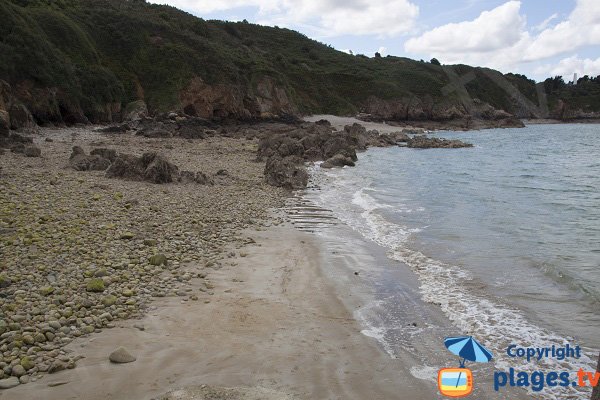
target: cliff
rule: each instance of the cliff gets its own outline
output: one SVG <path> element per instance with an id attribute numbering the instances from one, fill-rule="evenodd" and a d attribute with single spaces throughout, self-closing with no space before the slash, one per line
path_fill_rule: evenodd
<path id="1" fill-rule="evenodd" d="M 7 113 L 14 126 L 32 123 L 49 124 L 102 123 L 124 120 L 132 104 L 145 103 L 150 114 L 174 110 L 209 119 L 256 119 L 315 113 L 348 114 L 365 113 L 367 118 L 446 123 L 450 121 L 467 128 L 481 121 L 490 126 L 512 126 L 518 124 L 514 117 L 534 118 L 548 116 L 539 105 L 535 82 L 521 76 L 462 65 L 443 66 L 396 57 L 371 58 L 346 54 L 291 30 L 239 22 L 206 21 L 169 6 L 149 4 L 141 0 L 4 0 L 0 4 L 0 77 L 5 105 L 0 102 L 0 111 Z M 582 93 L 552 94 L 551 110 L 557 109 L 556 115 L 568 115 L 573 105 L 584 115 L 600 111 L 600 102 L 581 102 Z"/>

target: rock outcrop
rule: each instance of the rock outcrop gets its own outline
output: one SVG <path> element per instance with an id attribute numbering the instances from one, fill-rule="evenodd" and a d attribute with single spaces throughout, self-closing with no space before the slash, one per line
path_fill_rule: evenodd
<path id="1" fill-rule="evenodd" d="M 430 138 L 420 135 L 415 136 L 407 142 L 407 147 L 412 148 L 426 149 L 433 148 L 458 148 L 473 147 L 472 144 L 463 142 L 459 140 L 451 140 L 440 138 Z"/>
<path id="2" fill-rule="evenodd" d="M 269 158 L 266 163 L 265 170 L 265 174 L 266 182 L 271 185 L 285 188 L 290 190 L 306 188 L 308 181 L 308 174 L 306 170 L 303 166 L 303 160 L 296 156 L 289 156 L 282 158 L 276 155 Z"/>
<path id="3" fill-rule="evenodd" d="M 352 125 L 345 126 L 343 131 L 335 131 L 327 121 L 319 121 L 315 123 L 305 123 L 294 126 L 286 130 L 269 130 L 259 141 L 257 153 L 257 162 L 266 160 L 265 173 L 265 179 L 268 184 L 289 189 L 297 189 L 305 187 L 308 181 L 308 175 L 304 167 L 304 162 L 322 161 L 321 168 L 329 168 L 354 166 L 357 159 L 357 151 L 362 151 L 370 147 L 384 147 L 402 145 L 414 148 L 454 148 L 469 147 L 473 145 L 456 140 L 450 140 L 420 136 L 410 137 L 404 130 L 381 135 L 377 130 L 368 131 L 361 125 L 356 123 Z"/>
<path id="4" fill-rule="evenodd" d="M 74 146 L 69 160 L 70 167 L 78 171 L 103 171 L 110 167 L 112 160 L 104 156 L 104 152 L 102 151 L 98 152 L 95 150 L 88 156 L 80 146 Z M 109 149 L 101 149 L 105 151 Z"/>
<path id="5" fill-rule="evenodd" d="M 434 101 L 431 97 L 425 96 L 424 98 L 410 97 L 402 99 L 384 100 L 371 95 L 363 104 L 358 118 L 365 121 L 392 121 L 409 123 L 411 125 L 432 129 L 441 128 L 445 126 L 455 129 L 471 129 L 513 127 L 524 127 L 522 121 L 511 114 L 503 110 L 496 109 L 489 104 L 476 99 L 467 107 L 460 104 L 444 101 Z"/>
<path id="6" fill-rule="evenodd" d="M 298 112 L 290 100 L 285 90 L 277 85 L 273 79 L 266 77 L 259 81 L 255 88 L 221 84 L 208 84 L 199 77 L 195 77 L 190 82 L 181 92 L 179 97 L 182 109 L 186 114 L 207 119 L 229 119 L 245 120 L 263 118 L 272 118 L 287 115 L 294 115 Z"/>

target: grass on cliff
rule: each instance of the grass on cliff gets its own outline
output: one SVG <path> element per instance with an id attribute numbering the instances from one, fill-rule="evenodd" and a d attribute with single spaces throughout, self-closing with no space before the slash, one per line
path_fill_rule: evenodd
<path id="1" fill-rule="evenodd" d="M 372 95 L 385 99 L 408 99 L 415 97 L 458 104 L 456 93 L 442 95 L 442 88 L 449 84 L 449 78 L 441 66 L 397 57 L 371 58 L 346 54 L 291 30 L 239 22 L 206 21 L 169 6 L 150 4 L 140 0 L 5 0 L 0 2 L 0 78 L 15 86 L 24 82 L 36 88 L 59 88 L 59 109 L 79 106 L 88 117 L 93 117 L 107 103 L 126 103 L 143 97 L 152 111 L 163 111 L 177 107 L 179 93 L 192 77 L 199 76 L 209 84 L 224 83 L 253 88 L 262 77 L 269 76 L 288 92 L 301 112 L 343 114 L 356 112 L 364 100 Z M 454 66 L 458 75 L 473 71 L 477 77 L 466 86 L 472 96 L 511 112 L 517 110 L 514 101 L 484 70 L 465 66 Z M 509 74 L 503 77 L 519 88 L 528 98 L 535 99 L 535 84 L 522 76 Z M 578 98 L 578 91 L 571 95 Z"/>

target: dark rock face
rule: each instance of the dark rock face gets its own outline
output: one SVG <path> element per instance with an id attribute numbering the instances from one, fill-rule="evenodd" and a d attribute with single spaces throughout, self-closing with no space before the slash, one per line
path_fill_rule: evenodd
<path id="1" fill-rule="evenodd" d="M 412 148 L 426 149 L 431 148 L 458 148 L 473 147 L 472 144 L 463 142 L 459 140 L 450 140 L 438 138 L 428 138 L 425 136 L 415 136 L 407 142 L 407 147 Z"/>
<path id="2" fill-rule="evenodd" d="M 69 159 L 69 165 L 74 169 L 78 171 L 103 171 L 107 169 L 111 164 L 111 160 L 102 156 L 99 153 L 87 155 L 83 149 L 78 146 L 72 148 L 72 153 Z"/>
<path id="3" fill-rule="evenodd" d="M 308 181 L 308 174 L 302 165 L 303 160 L 295 156 L 289 156 L 283 159 L 278 156 L 272 156 L 267 161 L 265 168 L 265 175 L 267 183 L 273 186 L 281 187 L 292 190 L 306 188 Z"/>

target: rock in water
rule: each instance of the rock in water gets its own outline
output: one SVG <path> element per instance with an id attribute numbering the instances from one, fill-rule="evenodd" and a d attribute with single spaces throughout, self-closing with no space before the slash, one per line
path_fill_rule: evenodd
<path id="1" fill-rule="evenodd" d="M 18 378 L 13 376 L 9 378 L 0 380 L 0 389 L 7 389 L 12 388 L 19 385 L 20 383 L 19 379 Z"/>
<path id="2" fill-rule="evenodd" d="M 328 159 L 324 162 L 321 165 L 322 168 L 328 168 L 348 166 L 355 166 L 355 164 L 353 160 L 352 159 L 341 154 L 336 154 L 336 155 Z"/>
<path id="3" fill-rule="evenodd" d="M 463 142 L 459 140 L 450 140 L 439 138 L 428 138 L 424 136 L 418 136 L 415 136 L 407 142 L 407 147 L 412 148 L 418 148 L 422 149 L 433 148 L 456 148 L 473 147 L 472 144 Z"/>
<path id="4" fill-rule="evenodd" d="M 120 347 L 109 355 L 109 360 L 114 363 L 128 363 L 136 361 L 136 357 L 135 357 L 128 352 L 124 347 Z"/>

